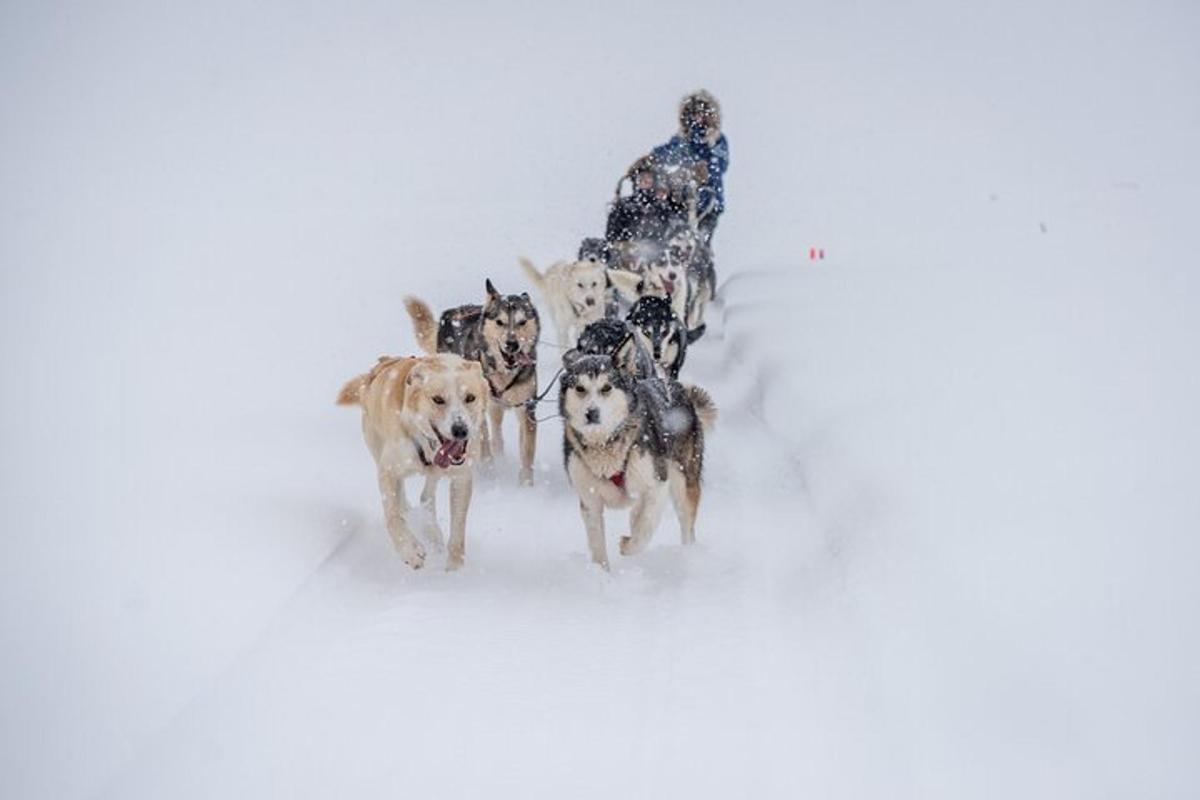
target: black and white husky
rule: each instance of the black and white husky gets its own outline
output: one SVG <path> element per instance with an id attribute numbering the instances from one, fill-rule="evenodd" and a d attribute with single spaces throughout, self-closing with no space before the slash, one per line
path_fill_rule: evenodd
<path id="1" fill-rule="evenodd" d="M 575 348 L 564 355 L 564 364 L 570 359 L 582 355 L 611 355 L 618 365 L 632 377 L 639 380 L 657 377 L 667 377 L 667 372 L 656 363 L 650 350 L 644 341 L 627 322 L 612 318 L 607 318 L 592 323 L 585 327 L 578 339 Z"/>
<path id="2" fill-rule="evenodd" d="M 421 347 L 429 354 L 450 352 L 480 363 L 490 391 L 488 408 L 491 425 L 490 436 L 485 435 L 482 442 L 483 459 L 490 459 L 493 452 L 500 455 L 504 451 L 502 424 L 505 411 L 511 409 L 517 412 L 520 454 L 519 482 L 523 485 L 532 485 L 537 426 L 534 410 L 537 391 L 536 347 L 540 334 L 540 319 L 528 294 L 501 295 L 488 279 L 485 284 L 487 295 L 483 305 L 470 304 L 448 309 L 437 319 L 424 301 L 414 297 L 405 297 L 405 306 L 413 322 L 416 338 Z"/>
<path id="3" fill-rule="evenodd" d="M 700 498 L 704 448 L 703 431 L 715 421 L 716 409 L 708 395 L 701 389 L 658 378 L 639 381 L 620 368 L 609 355 L 573 355 L 566 360 L 560 384 L 559 409 L 564 421 L 564 460 L 569 479 L 577 491 L 592 561 L 607 569 L 608 562 L 603 515 L 604 509 L 631 507 L 630 534 L 619 541 L 620 553 L 630 556 L 643 550 L 652 536 L 668 494 L 675 508 L 684 545 L 695 541 L 694 526 Z"/>
<path id="4" fill-rule="evenodd" d="M 626 318 L 628 324 L 639 340 L 651 353 L 654 360 L 670 378 L 677 379 L 685 360 L 689 338 L 689 332 L 666 298 L 648 295 L 642 297 L 634 304 Z"/>

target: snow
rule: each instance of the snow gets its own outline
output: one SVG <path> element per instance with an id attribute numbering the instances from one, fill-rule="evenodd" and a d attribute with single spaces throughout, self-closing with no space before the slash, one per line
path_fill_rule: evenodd
<path id="1" fill-rule="evenodd" d="M 1200 454 L 1197 299 L 1200 10 L 1190 5 L 1054 2 L 967 6 L 949 3 L 598 5 L 464 9 L 365 2 L 335 9 L 301 4 L 65 7 L 11 2 L 0 13 L 0 348 L 6 370 L 0 412 L 0 783 L 9 797 L 438 796 L 1188 797 L 1197 795 Z M 410 571 L 390 549 L 356 413 L 332 404 L 339 386 L 377 358 L 416 347 L 400 298 L 413 293 L 437 308 L 482 300 L 484 278 L 519 287 L 518 255 L 551 264 L 598 232 L 619 171 L 669 135 L 678 96 L 703 85 L 721 98 L 732 155 L 726 211 L 715 238 L 721 297 L 683 371 L 717 402 L 695 548 L 682 549 L 669 511 L 645 555 L 617 556 L 625 515 L 607 515 L 613 574 L 591 568 L 548 397 L 533 489 L 518 489 L 511 426 L 508 459 L 476 486 L 462 572 Z"/>

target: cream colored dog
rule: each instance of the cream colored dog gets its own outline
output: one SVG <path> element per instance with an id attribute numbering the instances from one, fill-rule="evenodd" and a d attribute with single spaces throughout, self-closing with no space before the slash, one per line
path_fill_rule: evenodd
<path id="1" fill-rule="evenodd" d="M 634 303 L 643 296 L 655 296 L 665 298 L 670 302 L 672 309 L 681 321 L 689 318 L 688 314 L 690 286 L 686 270 L 669 263 L 663 259 L 647 265 L 641 273 L 614 269 L 609 271 L 609 280 L 618 294 L 630 303 Z"/>
<path id="2" fill-rule="evenodd" d="M 540 293 L 554 322 L 559 346 L 565 348 L 573 346 L 580 333 L 587 325 L 604 317 L 609 303 L 609 284 L 604 264 L 594 260 L 583 260 L 567 263 L 556 263 L 542 273 L 528 259 L 522 258 L 518 261 L 528 277 Z"/>
<path id="3" fill-rule="evenodd" d="M 423 357 L 381 357 L 371 371 L 347 382 L 336 399 L 339 405 L 361 405 L 363 436 L 376 464 L 388 532 L 405 562 L 415 569 L 424 566 L 425 549 L 412 532 L 404 481 L 410 475 L 421 474 L 426 478 L 420 498 L 421 512 L 418 526 L 436 552 L 445 549 L 435 507 L 437 482 L 443 477 L 450 477 L 450 535 L 446 569 L 454 569 L 462 565 L 465 549 L 465 520 L 472 492 L 472 462 L 479 459 L 483 414 L 489 392 L 479 364 L 448 353 Z"/>

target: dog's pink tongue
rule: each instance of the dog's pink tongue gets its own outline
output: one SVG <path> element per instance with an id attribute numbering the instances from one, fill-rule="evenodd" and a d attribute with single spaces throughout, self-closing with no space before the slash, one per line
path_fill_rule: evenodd
<path id="1" fill-rule="evenodd" d="M 443 442 L 435 455 L 434 460 L 435 465 L 441 468 L 446 468 L 452 465 L 453 462 L 461 460 L 465 453 L 466 447 L 466 440 L 451 439 Z"/>

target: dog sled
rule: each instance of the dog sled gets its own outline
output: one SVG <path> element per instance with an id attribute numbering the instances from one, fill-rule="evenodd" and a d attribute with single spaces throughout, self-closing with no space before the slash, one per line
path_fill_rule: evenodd
<path id="1" fill-rule="evenodd" d="M 684 226 L 695 232 L 700 232 L 701 216 L 698 212 L 699 189 L 703 181 L 703 165 L 668 167 L 658 163 L 652 156 L 644 156 L 637 161 L 618 179 L 606 226 L 606 239 L 610 245 L 610 267 L 633 272 L 644 272 L 648 266 L 669 257 L 668 243 L 671 233 Z"/>

